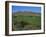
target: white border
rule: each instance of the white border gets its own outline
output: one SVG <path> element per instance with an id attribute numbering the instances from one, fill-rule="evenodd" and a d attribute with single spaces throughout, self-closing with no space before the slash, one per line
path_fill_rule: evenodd
<path id="1" fill-rule="evenodd" d="M 21 34 L 32 33 L 39 33 L 44 32 L 44 19 L 43 21 L 44 17 L 43 15 L 44 15 L 43 11 L 44 12 L 43 8 L 44 10 L 44 6 L 40 4 L 29 4 L 17 3 L 9 3 L 9 34 Z M 12 31 L 12 21 L 11 23 L 12 19 L 12 5 L 21 6 L 30 6 L 41 7 L 41 30 L 32 30 L 20 31 Z"/>

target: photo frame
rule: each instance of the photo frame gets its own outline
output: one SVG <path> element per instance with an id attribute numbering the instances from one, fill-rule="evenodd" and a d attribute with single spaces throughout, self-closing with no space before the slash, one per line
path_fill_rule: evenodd
<path id="1" fill-rule="evenodd" d="M 32 34 L 45 34 L 45 3 L 37 3 L 37 2 L 20 2 L 20 1 L 7 1 L 5 2 L 5 34 L 6 36 L 16 36 L 16 35 L 32 35 Z M 25 21 L 28 22 L 25 24 Z M 20 26 L 20 24 L 24 26 Z M 18 21 L 20 22 L 18 23 Z M 20 23 L 21 20 L 21 23 Z M 31 12 L 30 11 L 31 10 Z M 13 20 L 15 20 L 13 21 Z M 16 18 L 17 17 L 17 18 Z M 31 21 L 32 20 L 32 21 Z M 17 22 L 16 21 L 17 21 Z M 23 21 L 24 21 L 24 22 Z M 14 23 L 15 22 L 15 23 Z M 18 24 L 19 24 L 19 25 Z M 29 25 L 30 24 L 30 25 Z"/>

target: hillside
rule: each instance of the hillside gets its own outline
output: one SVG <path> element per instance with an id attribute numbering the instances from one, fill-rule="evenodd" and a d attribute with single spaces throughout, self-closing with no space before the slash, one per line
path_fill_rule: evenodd
<path id="1" fill-rule="evenodd" d="M 37 13 L 26 11 L 20 12 L 22 11 L 18 11 L 18 12 L 11 13 L 13 14 L 12 17 L 13 15 L 12 20 L 13 27 L 12 30 L 14 31 L 27 30 L 36 30 L 41 29 L 41 16 L 40 15 L 42 14 L 38 13 Z"/>
<path id="2" fill-rule="evenodd" d="M 42 14 L 33 12 L 27 11 L 19 11 L 17 12 L 13 12 L 13 15 L 17 16 L 18 15 L 28 16 L 32 15 L 30 16 L 40 16 Z"/>

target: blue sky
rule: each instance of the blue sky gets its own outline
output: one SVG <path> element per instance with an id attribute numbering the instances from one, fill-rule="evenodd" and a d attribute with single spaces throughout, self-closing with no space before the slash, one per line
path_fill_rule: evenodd
<path id="1" fill-rule="evenodd" d="M 41 7 L 37 7 L 27 6 L 12 6 L 12 12 L 21 11 L 30 11 L 38 13 L 42 12 L 41 11 Z"/>

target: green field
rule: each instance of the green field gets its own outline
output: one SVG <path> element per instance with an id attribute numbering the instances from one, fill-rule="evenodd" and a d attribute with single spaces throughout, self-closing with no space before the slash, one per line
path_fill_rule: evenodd
<path id="1" fill-rule="evenodd" d="M 18 16 L 13 16 L 12 19 L 13 28 L 12 29 L 13 31 L 26 30 L 36 30 L 41 29 L 41 16 L 26 16 L 20 15 Z"/>

